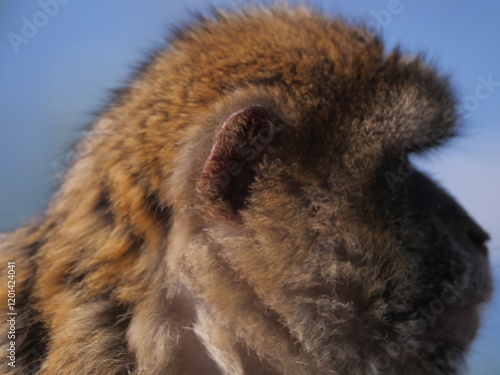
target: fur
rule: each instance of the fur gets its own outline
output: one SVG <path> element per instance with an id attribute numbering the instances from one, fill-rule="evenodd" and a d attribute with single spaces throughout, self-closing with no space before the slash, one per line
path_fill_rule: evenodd
<path id="1" fill-rule="evenodd" d="M 184 29 L 140 71 L 128 88 L 120 93 L 79 144 L 80 154 L 44 215 L 5 237 L 0 244 L 0 264 L 16 261 L 16 368 L 1 360 L 1 373 L 51 375 L 74 374 L 194 375 L 199 374 L 251 375 L 392 374 L 457 374 L 477 328 L 479 305 L 488 299 L 491 287 L 484 233 L 448 195 L 422 174 L 412 169 L 401 178 L 401 163 L 408 168 L 408 154 L 436 146 L 454 133 L 457 122 L 454 97 L 447 82 L 419 58 L 407 58 L 396 51 L 386 54 L 380 39 L 359 26 L 327 18 L 308 8 L 274 8 L 214 14 Z M 280 134 L 266 149 L 244 207 L 229 215 L 223 199 L 206 201 L 199 181 L 224 121 L 248 105 L 264 107 L 284 124 Z M 7 273 L 1 273 L 0 307 L 6 307 Z M 10 344 L 2 330 L 0 348 L 3 354 Z"/>

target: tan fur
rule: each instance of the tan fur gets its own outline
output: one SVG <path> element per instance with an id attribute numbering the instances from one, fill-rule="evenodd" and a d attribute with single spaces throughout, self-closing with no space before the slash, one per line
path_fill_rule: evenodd
<path id="1" fill-rule="evenodd" d="M 79 144 L 81 152 L 43 218 L 8 235 L 0 244 L 0 265 L 16 260 L 17 326 L 17 366 L 11 369 L 2 359 L 1 373 L 52 375 L 60 374 L 285 375 L 350 374 L 456 374 L 477 328 L 477 304 L 487 299 L 491 286 L 482 245 L 487 237 L 447 195 L 417 171 L 391 190 L 386 182 L 386 173 L 398 168 L 399 161 L 438 133 L 441 141 L 453 134 L 455 125 L 454 100 L 446 82 L 420 60 L 401 57 L 397 51 L 385 56 L 381 42 L 362 28 L 326 18 L 306 8 L 275 8 L 216 15 L 184 30 L 146 66 L 92 126 L 90 135 Z M 224 199 L 206 201 L 199 181 L 222 125 L 232 114 L 249 106 L 264 108 L 284 124 L 280 134 L 267 148 L 244 208 L 229 215 Z M 428 307 L 435 295 L 445 289 L 448 281 L 459 289 L 459 298 L 434 320 L 423 319 L 420 307 Z M 0 306 L 7 306 L 5 287 L 8 281 L 2 269 Z M 426 205 L 417 199 L 426 192 L 422 202 L 440 198 L 442 205 Z M 4 354 L 9 344 L 2 330 L 0 348 Z M 473 231 L 477 241 L 462 236 Z M 399 355 L 387 350 L 397 344 Z"/>

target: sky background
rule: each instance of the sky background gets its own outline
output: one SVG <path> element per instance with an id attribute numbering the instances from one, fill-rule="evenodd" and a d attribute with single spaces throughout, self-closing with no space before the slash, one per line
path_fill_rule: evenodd
<path id="1" fill-rule="evenodd" d="M 212 5 L 230 8 L 247 2 L 235 0 L 206 1 L 130 0 L 59 0 L 62 4 L 47 7 L 53 0 L 30 0 L 16 1 L 0 0 L 0 232 L 13 229 L 44 208 L 59 180 L 58 176 L 71 154 L 71 146 L 109 95 L 110 90 L 122 86 L 145 54 L 162 45 L 171 27 L 188 22 L 193 11 L 205 12 Z M 491 304 L 486 308 L 483 327 L 469 357 L 470 368 L 467 373 L 473 375 L 499 375 L 500 371 L 500 202 L 498 196 L 500 190 L 500 1 L 486 0 L 479 2 L 448 0 L 433 1 L 401 0 L 380 1 L 376 0 L 318 1 L 312 2 L 321 6 L 327 14 L 342 14 L 349 19 L 363 21 L 382 34 L 388 51 L 400 43 L 406 53 L 423 53 L 445 74 L 449 74 L 458 95 L 464 117 L 463 136 L 452 141 L 445 148 L 413 161 L 422 169 L 428 172 L 452 194 L 491 235 L 490 248 L 497 290 Z M 488 80 L 498 83 L 485 88 L 483 82 Z M 35 28 L 27 26 L 27 22 L 35 24 Z"/>

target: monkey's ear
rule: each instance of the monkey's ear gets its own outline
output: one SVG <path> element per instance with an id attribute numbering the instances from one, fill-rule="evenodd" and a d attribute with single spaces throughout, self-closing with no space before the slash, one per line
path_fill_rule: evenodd
<path id="1" fill-rule="evenodd" d="M 215 141 L 210 154 L 204 165 L 198 185 L 198 190 L 204 200 L 223 212 L 224 216 L 231 216 L 246 206 L 248 197 L 250 193 L 250 186 L 259 175 L 261 162 L 268 146 L 283 128 L 283 122 L 270 110 L 261 106 L 251 106 L 242 109 L 229 116 L 216 135 Z"/>

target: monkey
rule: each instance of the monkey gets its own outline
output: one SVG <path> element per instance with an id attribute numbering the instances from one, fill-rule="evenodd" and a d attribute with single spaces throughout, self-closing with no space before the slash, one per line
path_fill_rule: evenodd
<path id="1" fill-rule="evenodd" d="M 398 49 L 386 53 L 380 37 L 369 32 L 366 27 L 322 14 L 308 6 L 265 6 L 234 11 L 217 11 L 177 31 L 100 114 L 78 146 L 79 154 L 44 214 L 1 239 L 1 310 L 11 323 L 1 325 L 2 374 L 202 375 L 455 374 L 463 372 L 466 354 L 480 323 L 480 310 L 490 298 L 492 287 L 487 245 L 488 235 L 445 190 L 410 164 L 409 156 L 438 148 L 457 133 L 460 121 L 451 84 L 421 57 L 406 56 Z"/>

